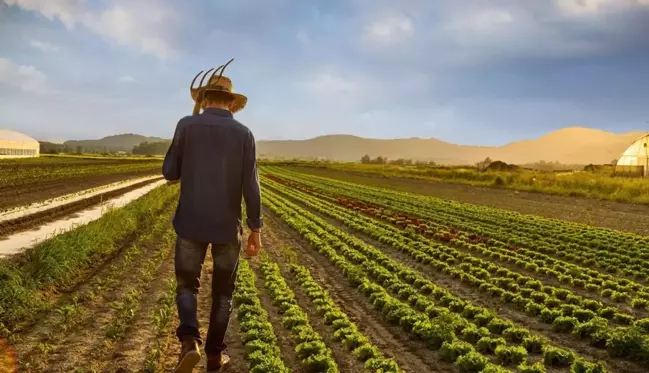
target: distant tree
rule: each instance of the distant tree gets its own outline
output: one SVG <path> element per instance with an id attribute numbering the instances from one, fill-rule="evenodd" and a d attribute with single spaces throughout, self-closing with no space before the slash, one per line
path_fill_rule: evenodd
<path id="1" fill-rule="evenodd" d="M 153 142 L 149 142 L 145 141 L 134 147 L 132 151 L 133 154 L 142 155 L 165 155 L 168 149 L 171 144 L 170 140 L 167 141 Z"/>
<path id="2" fill-rule="evenodd" d="M 378 156 L 375 160 L 375 162 L 373 163 L 380 164 L 386 164 L 388 160 L 388 159 L 381 156 Z"/>
<path id="3" fill-rule="evenodd" d="M 476 164 L 476 168 L 480 171 L 486 170 L 492 162 L 492 161 L 489 156 L 483 161 L 479 162 Z"/>
<path id="4" fill-rule="evenodd" d="M 371 159 L 369 155 L 365 154 L 367 155 L 364 155 L 361 159 L 361 163 L 364 164 L 369 164 L 371 163 Z"/>
<path id="5" fill-rule="evenodd" d="M 39 143 L 40 147 L 40 153 L 47 154 L 55 154 L 62 153 L 66 150 L 65 149 L 64 145 L 44 141 L 40 141 Z"/>
<path id="6" fill-rule="evenodd" d="M 393 160 L 389 162 L 388 163 L 396 165 L 412 165 L 414 160 L 408 159 L 398 158 L 400 159 Z"/>
<path id="7" fill-rule="evenodd" d="M 80 146 L 76 146 L 76 150 L 75 153 L 78 154 L 83 154 L 83 147 L 79 145 Z"/>

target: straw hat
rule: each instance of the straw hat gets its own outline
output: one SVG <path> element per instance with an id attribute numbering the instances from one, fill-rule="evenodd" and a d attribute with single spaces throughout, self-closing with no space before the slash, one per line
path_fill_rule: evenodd
<path id="1" fill-rule="evenodd" d="M 198 73 L 193 80 L 190 86 L 190 90 L 191 96 L 195 103 L 194 110 L 194 114 L 198 114 L 201 103 L 204 98 L 205 92 L 224 92 L 232 96 L 233 102 L 230 107 L 230 111 L 235 113 L 243 109 L 247 103 L 247 97 L 233 91 L 233 87 L 231 79 L 222 75 L 226 66 L 234 60 L 230 60 L 227 64 L 223 65 L 216 69 L 209 69 L 204 75 L 202 71 Z M 194 87 L 194 83 L 201 74 L 203 75 L 197 87 Z M 202 84 L 211 71 L 212 73 L 205 84 Z"/>

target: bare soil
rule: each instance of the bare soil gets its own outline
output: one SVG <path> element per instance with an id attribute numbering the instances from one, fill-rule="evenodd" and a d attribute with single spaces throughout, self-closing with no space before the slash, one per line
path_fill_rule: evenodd
<path id="1" fill-rule="evenodd" d="M 346 181 L 425 195 L 462 202 L 504 209 L 551 218 L 565 220 L 640 234 L 649 236 L 649 205 L 605 201 L 587 198 L 559 196 L 540 193 L 446 183 L 441 183 L 423 180 L 399 178 L 389 178 L 367 175 L 363 175 L 327 169 L 295 167 L 299 171 L 319 176 L 328 177 Z"/>
<path id="2" fill-rule="evenodd" d="M 161 173 L 157 170 L 150 170 L 146 171 L 141 171 L 98 176 L 99 177 L 84 177 L 47 181 L 40 181 L 18 186 L 10 186 L 0 187 L 0 210 L 4 210 L 13 207 L 26 205 L 54 198 L 88 189 L 97 187 L 108 184 L 133 178 L 155 175 Z"/>
<path id="3" fill-rule="evenodd" d="M 211 287 L 213 268 L 211 250 L 208 249 L 203 268 L 200 282 L 201 286 L 198 297 L 198 311 L 199 329 L 203 339 L 206 337 L 211 307 Z M 227 352 L 231 359 L 231 364 L 228 368 L 228 373 L 243 373 L 248 372 L 247 362 L 245 360 L 245 349 L 239 337 L 240 328 L 236 316 L 235 311 L 233 311 L 225 340 L 228 347 Z M 163 372 L 171 372 L 177 363 L 179 357 L 181 345 L 176 336 L 175 331 L 178 325 L 177 310 L 173 308 L 174 318 L 170 326 L 168 338 L 169 342 L 168 347 L 163 353 L 163 358 L 161 364 L 161 368 Z M 202 357 L 201 362 L 195 367 L 195 371 L 200 372 L 205 372 L 206 364 L 206 357 L 204 351 L 201 351 Z"/>
<path id="4" fill-rule="evenodd" d="M 113 190 L 83 199 L 63 205 L 58 206 L 32 214 L 18 218 L 0 222 L 0 240 L 18 232 L 34 229 L 44 224 L 96 205 L 108 200 L 122 195 L 131 191 L 160 180 L 157 178 L 140 182 L 121 188 Z"/>

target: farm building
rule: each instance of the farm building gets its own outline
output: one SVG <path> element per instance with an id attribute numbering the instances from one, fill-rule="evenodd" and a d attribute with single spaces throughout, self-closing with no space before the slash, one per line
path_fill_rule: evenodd
<path id="1" fill-rule="evenodd" d="M 11 158 L 34 157 L 38 157 L 40 152 L 40 146 L 38 141 L 24 134 L 10 130 L 0 130 L 0 158 Z"/>
<path id="2" fill-rule="evenodd" d="M 634 141 L 622 154 L 619 158 L 615 167 L 615 173 L 620 175 L 645 177 L 649 176 L 649 134 L 641 137 Z"/>

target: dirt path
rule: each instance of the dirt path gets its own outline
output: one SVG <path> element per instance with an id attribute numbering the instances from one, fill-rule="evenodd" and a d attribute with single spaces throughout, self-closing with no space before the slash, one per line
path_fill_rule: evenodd
<path id="1" fill-rule="evenodd" d="M 245 348 L 242 343 L 239 336 L 239 326 L 234 310 L 230 319 L 230 324 L 226 336 L 225 342 L 228 346 L 227 352 L 231 358 L 232 363 L 227 372 L 236 373 L 242 373 L 247 372 L 247 364 L 244 358 L 245 354 Z M 199 319 L 201 336 L 206 337 L 209 324 L 209 320 L 212 302 L 211 293 L 212 295 L 212 279 L 213 267 L 212 256 L 208 252 L 203 270 L 206 276 L 205 281 L 201 283 L 201 293 L 199 296 L 199 308 L 198 313 Z M 204 369 L 206 362 L 205 353 L 203 356 L 200 368 Z"/>
<path id="2" fill-rule="evenodd" d="M 211 307 L 211 286 L 213 266 L 210 250 L 209 249 L 205 259 L 200 281 L 201 287 L 199 292 L 198 305 L 199 328 L 202 337 L 205 338 L 209 324 L 209 318 Z M 243 373 L 248 372 L 248 366 L 245 360 L 245 349 L 241 342 L 239 335 L 240 330 L 234 310 L 231 316 L 230 323 L 226 336 L 225 341 L 228 346 L 227 352 L 231 358 L 231 365 L 228 369 L 228 373 Z M 174 317 L 171 322 L 169 328 L 169 341 L 168 348 L 162 353 L 161 366 L 161 372 L 171 372 L 177 364 L 181 346 L 176 337 L 175 332 L 178 325 L 177 310 L 174 303 L 173 311 Z M 205 354 L 203 350 L 204 344 L 201 348 L 202 360 L 194 369 L 195 372 L 205 372 L 206 362 Z"/>
<path id="3" fill-rule="evenodd" d="M 336 170 L 296 167 L 300 172 L 352 182 L 442 198 L 456 201 L 488 206 L 551 218 L 566 220 L 641 234 L 649 236 L 649 206 L 636 204 L 597 200 L 585 198 L 558 196 L 546 194 L 493 188 L 489 188 L 412 179 L 396 178 L 384 178 L 348 173 Z"/>
<path id="4" fill-rule="evenodd" d="M 402 329 L 388 325 L 357 290 L 350 286 L 340 272 L 322 255 L 309 247 L 307 243 L 280 220 L 269 213 L 264 215 L 265 221 L 264 235 L 263 239 L 270 255 L 279 262 L 281 267 L 285 268 L 287 264 L 286 259 L 276 248 L 288 247 L 297 253 L 298 263 L 307 267 L 316 281 L 327 290 L 336 303 L 358 326 L 361 332 L 367 336 L 373 344 L 382 350 L 387 357 L 392 357 L 405 372 L 457 372 L 454 367 L 437 359 L 434 353 L 423 344 L 408 338 Z"/>
<path id="5" fill-rule="evenodd" d="M 174 252 L 175 235 L 169 221 L 163 219 L 153 233 L 149 232 L 126 242 L 113 256 L 89 273 L 87 278 L 69 290 L 54 303 L 51 311 L 43 313 L 34 324 L 27 325 L 15 336 L 12 348 L 16 350 L 22 373 L 61 372 L 150 373 L 171 371 L 177 362 L 180 345 L 175 336 L 175 330 L 178 324 L 176 307 L 173 301 L 173 289 L 169 281 L 174 279 Z M 234 313 L 226 339 L 232 362 L 229 372 L 244 373 L 248 371 L 244 348 L 239 337 L 239 327 Z M 202 335 L 206 335 L 211 305 L 211 288 L 212 266 L 211 255 L 208 254 L 202 275 L 202 290 L 199 296 L 199 317 Z M 164 306 L 159 302 L 164 299 L 168 300 L 166 311 L 170 320 L 162 329 L 156 329 L 154 317 Z M 205 357 L 195 371 L 205 372 Z"/>

